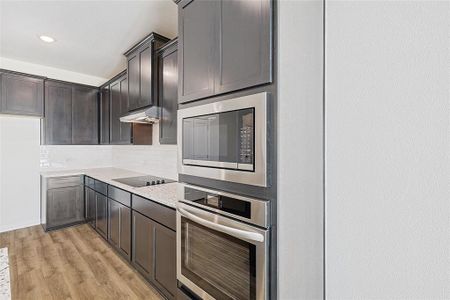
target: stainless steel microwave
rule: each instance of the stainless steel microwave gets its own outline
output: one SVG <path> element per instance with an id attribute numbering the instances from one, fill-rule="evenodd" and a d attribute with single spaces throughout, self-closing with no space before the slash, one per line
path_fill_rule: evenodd
<path id="1" fill-rule="evenodd" d="M 267 187 L 267 128 L 268 94 L 264 92 L 209 104 L 186 108 L 178 111 L 178 173 L 183 174 L 264 187 Z"/>

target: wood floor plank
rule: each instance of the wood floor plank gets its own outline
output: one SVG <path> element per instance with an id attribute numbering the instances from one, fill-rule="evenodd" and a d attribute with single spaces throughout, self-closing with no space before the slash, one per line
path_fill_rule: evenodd
<path id="1" fill-rule="evenodd" d="M 40 225 L 8 232 L 0 233 L 0 248 L 7 247 L 9 254 L 12 299 L 136 299 L 163 299 L 161 295 L 148 283 L 87 224 L 81 225 L 45 233 Z"/>

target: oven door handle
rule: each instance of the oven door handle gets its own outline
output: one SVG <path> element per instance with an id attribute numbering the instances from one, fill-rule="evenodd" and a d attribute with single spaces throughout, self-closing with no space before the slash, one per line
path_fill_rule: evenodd
<path id="1" fill-rule="evenodd" d="M 264 236 L 259 233 L 246 231 L 215 223 L 204 219 L 195 215 L 180 207 L 177 207 L 178 212 L 184 217 L 204 226 L 224 233 L 228 234 L 237 238 L 244 239 L 257 242 L 264 242 Z"/>

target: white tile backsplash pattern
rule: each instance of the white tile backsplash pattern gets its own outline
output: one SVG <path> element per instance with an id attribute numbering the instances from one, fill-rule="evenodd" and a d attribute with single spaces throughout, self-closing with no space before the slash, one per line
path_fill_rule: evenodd
<path id="1" fill-rule="evenodd" d="M 41 171 L 65 170 L 74 169 L 108 167 L 112 165 L 112 146 L 108 145 L 41 145 L 40 150 L 40 163 Z"/>
<path id="2" fill-rule="evenodd" d="M 143 173 L 150 174 L 176 180 L 178 179 L 177 168 L 177 145 L 163 145 L 139 146 L 115 145 L 117 146 L 112 146 L 112 166 L 114 167 L 121 168 Z"/>
<path id="3" fill-rule="evenodd" d="M 176 180 L 178 179 L 177 168 L 177 145 L 160 145 L 158 140 L 159 132 L 158 124 L 154 124 L 153 133 L 154 144 L 149 146 L 127 145 L 42 145 L 40 148 L 40 165 L 41 171 L 49 171 L 111 167 L 121 168 L 137 172 L 144 173 Z"/>

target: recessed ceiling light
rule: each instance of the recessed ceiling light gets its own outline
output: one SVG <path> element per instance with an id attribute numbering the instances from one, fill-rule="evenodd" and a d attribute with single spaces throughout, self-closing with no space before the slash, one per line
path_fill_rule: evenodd
<path id="1" fill-rule="evenodd" d="M 43 35 L 39 36 L 40 39 L 45 42 L 50 43 L 54 42 L 55 40 L 55 39 L 49 36 Z"/>

